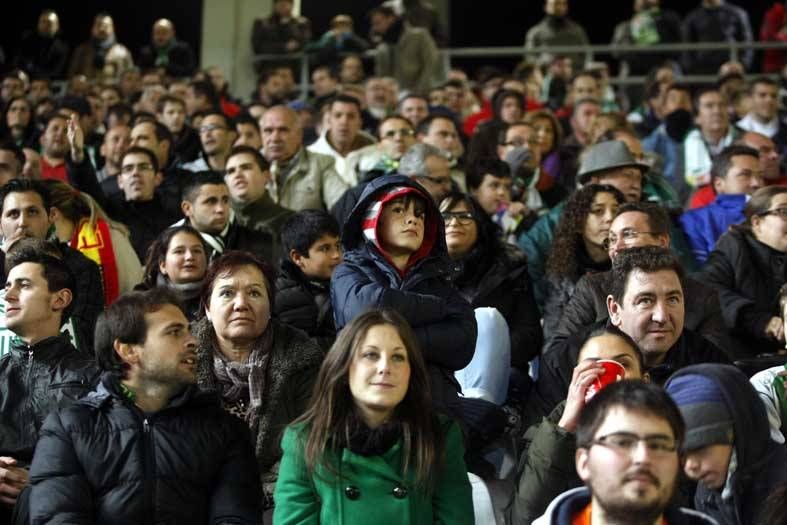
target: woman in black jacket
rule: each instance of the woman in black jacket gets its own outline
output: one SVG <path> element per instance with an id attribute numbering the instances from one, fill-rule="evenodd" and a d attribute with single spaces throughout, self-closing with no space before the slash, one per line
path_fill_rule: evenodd
<path id="1" fill-rule="evenodd" d="M 563 307 L 569 300 L 579 279 L 587 273 L 606 271 L 610 269 L 611 264 L 606 247 L 606 242 L 612 220 L 619 205 L 625 201 L 623 194 L 613 186 L 591 184 L 574 193 L 568 201 L 557 227 L 549 256 L 546 263 L 547 293 L 544 315 L 544 331 L 548 341 L 557 326 L 562 315 Z"/>
<path id="2" fill-rule="evenodd" d="M 516 247 L 500 240 L 498 227 L 489 217 L 474 198 L 460 193 L 452 193 L 443 199 L 439 206 L 445 225 L 446 242 L 449 256 L 456 264 L 459 273 L 453 279 L 460 293 L 474 307 L 495 307 L 504 317 L 508 325 L 511 343 L 511 365 L 527 373 L 529 361 L 539 353 L 542 341 L 540 317 L 527 271 L 526 255 Z"/>
<path id="3" fill-rule="evenodd" d="M 718 289 L 724 322 L 735 337 L 739 340 L 738 350 L 741 355 L 751 355 L 783 349 L 785 345 L 784 331 L 778 304 L 778 292 L 787 279 L 787 187 L 769 186 L 756 191 L 746 206 L 744 212 L 746 220 L 743 224 L 733 227 L 719 239 L 714 250 L 699 274 L 699 279 Z"/>

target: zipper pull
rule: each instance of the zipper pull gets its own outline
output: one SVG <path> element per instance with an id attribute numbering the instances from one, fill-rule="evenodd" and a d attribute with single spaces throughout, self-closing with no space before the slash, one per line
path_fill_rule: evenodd
<path id="1" fill-rule="evenodd" d="M 28 363 L 31 364 L 32 364 L 33 358 L 33 351 L 32 349 L 28 349 Z"/>
<path id="2" fill-rule="evenodd" d="M 150 430 L 149 427 L 149 423 L 147 418 L 143 420 L 143 432 L 147 434 Z"/>

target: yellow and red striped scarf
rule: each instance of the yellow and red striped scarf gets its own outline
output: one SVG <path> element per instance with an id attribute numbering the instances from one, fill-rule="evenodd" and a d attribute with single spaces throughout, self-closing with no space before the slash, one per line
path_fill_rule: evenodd
<path id="1" fill-rule="evenodd" d="M 70 243 L 71 247 L 79 251 L 89 259 L 95 262 L 101 270 L 105 299 L 105 306 L 110 304 L 119 296 L 119 285 L 117 263 L 113 249 L 109 226 L 105 220 L 98 218 L 94 227 L 88 219 L 83 219 L 76 228 Z"/>

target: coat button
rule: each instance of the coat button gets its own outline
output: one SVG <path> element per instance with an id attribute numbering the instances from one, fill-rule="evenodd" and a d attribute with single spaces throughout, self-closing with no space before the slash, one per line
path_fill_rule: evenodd
<path id="1" fill-rule="evenodd" d="M 407 496 L 408 492 L 406 488 L 397 485 L 393 488 L 392 493 L 395 498 L 399 499 L 403 499 Z"/>
<path id="2" fill-rule="evenodd" d="M 349 486 L 345 487 L 345 494 L 348 499 L 353 500 L 357 500 L 360 496 L 360 491 L 357 487 L 353 486 Z"/>

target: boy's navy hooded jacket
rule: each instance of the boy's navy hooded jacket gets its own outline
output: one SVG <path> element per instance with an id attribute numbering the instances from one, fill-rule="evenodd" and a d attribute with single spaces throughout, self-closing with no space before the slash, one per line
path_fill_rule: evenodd
<path id="1" fill-rule="evenodd" d="M 670 384 L 678 377 L 689 374 L 705 376 L 715 381 L 733 418 L 734 448 L 737 458 L 737 468 L 727 483 L 732 486 L 732 496 L 728 499 L 722 499 L 722 490 L 713 490 L 699 481 L 695 497 L 695 508 L 717 520 L 720 525 L 753 525 L 759 523 L 758 515 L 770 493 L 780 485 L 787 483 L 787 448 L 771 440 L 769 425 L 764 405 L 744 373 L 731 366 L 700 364 L 681 369 L 668 380 L 664 387 L 669 392 Z"/>
<path id="2" fill-rule="evenodd" d="M 395 175 L 377 178 L 370 182 L 344 225 L 342 239 L 345 251 L 344 262 L 335 269 L 331 283 L 331 295 L 337 332 L 358 315 L 370 309 L 390 308 L 401 314 L 413 328 L 430 375 L 435 406 L 454 412 L 457 400 L 458 385 L 453 375 L 454 371 L 464 368 L 471 360 L 475 349 L 477 330 L 473 309 L 449 282 L 450 263 L 445 242 L 444 226 L 437 207 L 424 189 L 406 177 Z M 416 252 L 420 257 L 401 274 L 387 256 L 373 241 L 367 239 L 363 231 L 363 224 L 370 206 L 379 200 L 383 194 L 402 186 L 413 188 L 427 203 L 424 232 L 423 250 Z"/>

